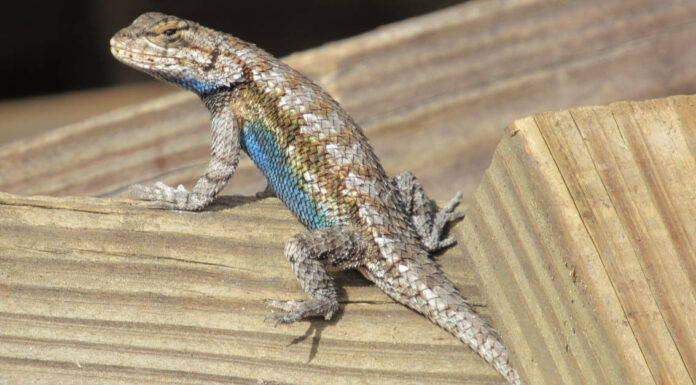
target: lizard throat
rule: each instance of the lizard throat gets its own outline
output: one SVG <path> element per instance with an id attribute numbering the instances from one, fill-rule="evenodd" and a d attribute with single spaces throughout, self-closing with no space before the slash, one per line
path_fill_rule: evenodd
<path id="1" fill-rule="evenodd" d="M 111 50 L 113 55 L 120 61 L 127 65 L 143 71 L 158 79 L 181 87 L 194 92 L 203 97 L 231 89 L 233 87 L 228 84 L 221 84 L 221 82 L 205 80 L 193 74 L 185 74 L 189 71 L 182 70 L 178 72 L 171 72 L 170 68 L 162 71 L 153 66 L 153 62 L 162 61 L 166 60 L 166 56 L 161 56 L 143 53 L 120 48 L 112 45 Z"/>

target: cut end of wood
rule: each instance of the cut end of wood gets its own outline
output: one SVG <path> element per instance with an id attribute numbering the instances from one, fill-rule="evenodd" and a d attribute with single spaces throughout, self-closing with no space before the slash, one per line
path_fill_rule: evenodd
<path id="1" fill-rule="evenodd" d="M 462 224 L 457 230 L 460 241 L 469 256 L 504 341 L 513 352 L 513 359 L 530 384 L 693 384 L 696 377 L 696 149 L 696 96 L 676 96 L 662 99 L 588 107 L 539 114 L 516 121 L 507 129 Z"/>

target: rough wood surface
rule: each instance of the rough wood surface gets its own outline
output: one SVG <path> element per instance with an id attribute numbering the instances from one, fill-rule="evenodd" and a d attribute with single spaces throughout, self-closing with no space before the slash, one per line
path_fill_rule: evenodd
<path id="1" fill-rule="evenodd" d="M 390 175 L 406 169 L 414 171 L 434 197 L 447 200 L 455 190 L 462 190 L 467 201 L 477 186 L 505 126 L 517 118 L 541 111 L 630 99 L 643 99 L 691 92 L 696 84 L 696 50 L 689 49 L 696 34 L 696 2 L 673 0 L 600 0 L 551 2 L 544 0 L 512 0 L 504 1 L 473 1 L 439 12 L 384 27 L 356 37 L 287 57 L 287 62 L 312 77 L 338 99 L 365 130 Z M 208 115 L 194 95 L 176 94 L 68 126 L 0 148 L 0 191 L 28 194 L 69 195 L 96 195 L 112 193 L 131 183 L 164 179 L 167 183 L 191 185 L 204 169 L 208 154 Z M 260 175 L 248 159 L 243 161 L 226 194 L 251 194 L 265 186 Z M 44 116 L 46 111 L 36 110 L 31 116 Z"/>
<path id="2" fill-rule="evenodd" d="M 111 111 L 124 105 L 124 101 L 134 104 L 146 101 L 169 93 L 176 92 L 176 89 L 163 83 L 156 82 L 126 85 L 101 89 L 84 90 L 67 93 L 46 95 L 9 101 L 5 100 L 0 102 L 0 145 L 18 138 L 42 134 L 48 130 Z"/>
<path id="3" fill-rule="evenodd" d="M 337 273 L 340 290 L 341 312 L 329 323 L 322 320 L 275 326 L 265 319 L 265 299 L 302 299 L 303 293 L 283 254 L 284 240 L 304 229 L 277 199 L 223 198 L 203 213 L 185 213 L 146 209 L 143 203 L 90 198 L 21 197 L 0 192 L 0 383 L 65 384 L 117 383 L 122 384 L 177 383 L 216 384 L 220 383 L 421 384 L 426 377 L 431 384 L 504 384 L 504 380 L 470 349 L 423 317 L 395 303 L 357 273 Z M 487 316 L 471 274 L 465 269 L 461 249 L 454 247 L 438 258 L 444 269 L 483 315 Z"/>
<path id="4" fill-rule="evenodd" d="M 263 323 L 262 300 L 301 293 L 282 255 L 283 240 L 302 229 L 277 202 L 227 199 L 203 216 L 146 211 L 136 204 L 71 198 L 23 198 L 2 194 L 0 227 L 0 372 L 10 382 L 61 383 L 128 382 L 245 383 L 283 378 L 288 382 L 351 383 L 356 380 L 403 383 L 500 383 L 494 372 L 465 347 L 421 317 L 393 303 L 355 274 L 339 274 L 345 309 L 334 324 L 302 324 L 280 329 Z M 684 151 L 696 152 L 693 125 L 665 131 L 655 138 L 647 131 L 620 139 L 608 134 L 553 138 L 553 131 L 572 126 L 567 115 L 550 115 L 518 121 L 505 137 L 468 219 L 457 227 L 494 306 L 495 323 L 527 376 L 541 383 L 691 383 L 694 373 L 693 332 L 694 278 L 693 163 Z M 696 50 L 690 50 L 696 30 L 696 2 L 673 0 L 551 2 L 540 0 L 475 1 L 288 57 L 287 62 L 309 75 L 335 95 L 363 127 L 390 174 L 412 169 L 434 196 L 444 200 L 459 189 L 470 202 L 500 138 L 501 128 L 517 117 L 549 109 L 692 92 L 696 82 Z M 130 183 L 159 180 L 190 185 L 202 172 L 208 159 L 208 114 L 192 94 L 176 93 L 0 146 L 0 190 L 25 194 L 98 195 L 115 193 Z M 445 270 L 475 303 L 484 304 L 456 249 L 440 257 Z M 263 189 L 263 180 L 248 159 L 242 162 L 227 192 L 247 194 Z M 604 109 L 571 110 L 574 125 L 588 120 L 610 125 L 613 118 L 638 104 L 623 104 Z M 693 121 L 693 109 L 674 107 L 685 99 L 675 101 L 651 122 Z M 581 150 L 591 140 L 597 153 L 575 154 L 564 165 L 555 159 L 571 143 Z M 636 184 L 604 183 L 618 172 L 635 172 L 643 178 L 624 176 Z M 631 149 L 622 155 L 600 151 L 601 140 Z M 627 119 L 616 125 L 644 127 L 649 123 Z M 658 144 L 675 149 L 676 159 L 658 149 Z M 666 139 L 681 133 L 684 142 Z M 581 169 L 575 185 L 569 178 Z"/>
<path id="5" fill-rule="evenodd" d="M 477 192 L 463 225 L 457 228 L 458 238 L 468 251 L 497 324 L 533 384 L 693 384 L 696 379 L 696 175 L 696 96 L 678 96 L 642 102 L 622 102 L 603 107 L 586 107 L 540 114 L 517 121 L 509 127 Z"/>

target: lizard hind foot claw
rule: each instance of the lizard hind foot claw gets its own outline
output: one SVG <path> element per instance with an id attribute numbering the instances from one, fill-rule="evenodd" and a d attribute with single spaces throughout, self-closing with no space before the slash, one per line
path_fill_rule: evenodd
<path id="1" fill-rule="evenodd" d="M 465 216 L 465 211 L 454 211 L 462 196 L 462 192 L 457 192 L 457 194 L 449 201 L 447 205 L 438 211 L 433 217 L 433 223 L 429 233 L 424 238 L 424 243 L 429 252 L 434 252 L 446 248 L 454 244 L 457 240 L 453 237 L 450 237 L 443 240 L 440 240 L 446 226 L 450 222 L 461 218 Z"/>
<path id="2" fill-rule="evenodd" d="M 446 238 L 445 240 L 439 241 L 438 245 L 438 249 L 442 249 L 447 248 L 455 244 L 456 242 L 456 238 L 453 236 Z"/>
<path id="3" fill-rule="evenodd" d="M 322 316 L 328 321 L 338 309 L 338 302 L 325 301 L 319 300 L 297 301 L 287 301 L 271 300 L 266 302 L 266 307 L 275 308 L 286 312 L 285 314 L 269 313 L 264 319 L 273 318 L 277 320 L 276 325 L 279 323 L 292 323 L 313 316 Z"/>
<path id="4" fill-rule="evenodd" d="M 301 320 L 304 316 L 303 311 L 295 310 L 297 311 L 292 311 L 284 314 L 272 313 L 267 314 L 264 318 L 264 321 L 270 319 L 275 319 L 274 327 L 281 323 L 292 323 Z"/>
<path id="5" fill-rule="evenodd" d="M 449 201 L 447 205 L 438 212 L 438 216 L 442 216 L 447 218 L 446 221 L 450 221 L 458 219 L 465 216 L 465 210 L 453 212 L 454 208 L 459 204 L 462 197 L 461 191 L 458 191 L 454 197 Z"/>
<path id="6" fill-rule="evenodd" d="M 435 222 L 439 229 L 441 231 L 445 224 L 451 221 L 461 218 L 465 216 L 465 210 L 458 211 L 454 211 L 454 209 L 460 202 L 462 196 L 462 192 L 457 192 L 455 196 L 448 202 L 448 204 L 437 213 L 435 218 Z"/>
<path id="7" fill-rule="evenodd" d="M 271 319 L 275 319 L 276 321 L 274 326 L 276 326 L 280 323 L 292 323 L 300 320 L 305 317 L 306 309 L 303 309 L 304 305 L 303 301 L 287 301 L 271 300 L 266 302 L 266 307 L 274 308 L 287 312 L 284 314 L 270 313 L 265 316 L 264 320 Z"/>

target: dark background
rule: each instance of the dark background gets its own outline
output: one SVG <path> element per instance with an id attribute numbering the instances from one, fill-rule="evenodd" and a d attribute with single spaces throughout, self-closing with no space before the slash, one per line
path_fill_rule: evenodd
<path id="1" fill-rule="evenodd" d="M 149 11 L 158 11 L 193 20 L 210 27 L 227 32 L 256 44 L 277 56 L 282 56 L 370 30 L 381 25 L 419 15 L 462 2 L 462 0 L 321 0 L 263 1 L 194 1 L 188 0 L 102 1 L 75 1 L 63 3 L 59 1 L 5 1 L 0 7 L 0 14 L 3 18 L 0 28 L 0 46 L 2 50 L 0 69 L 3 80 L 0 90 L 0 99 L 5 99 L 107 86 L 145 80 L 147 76 L 118 63 L 110 54 L 108 41 L 113 33 L 132 22 L 139 14 Z"/>

